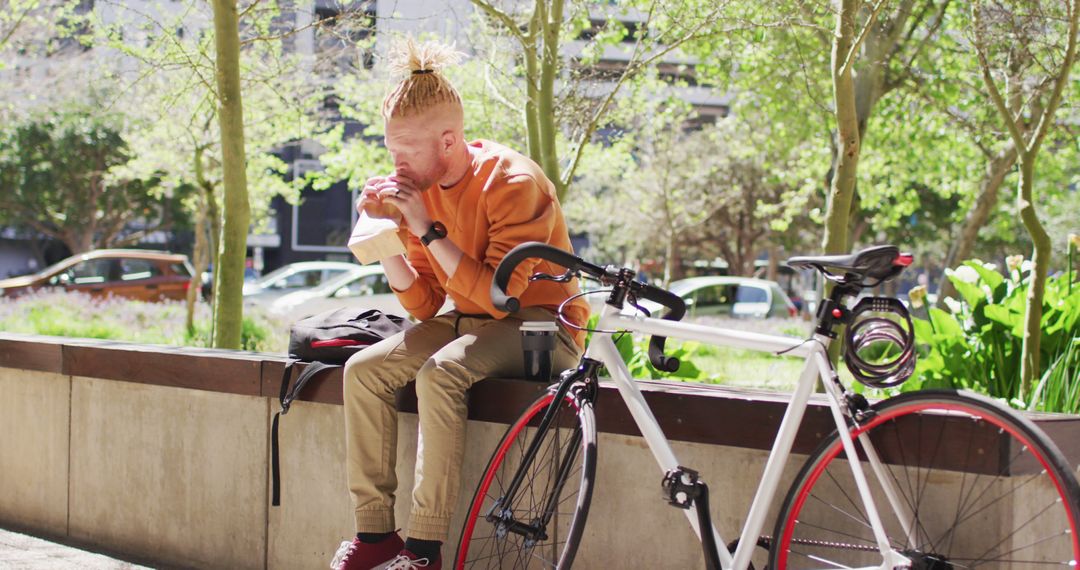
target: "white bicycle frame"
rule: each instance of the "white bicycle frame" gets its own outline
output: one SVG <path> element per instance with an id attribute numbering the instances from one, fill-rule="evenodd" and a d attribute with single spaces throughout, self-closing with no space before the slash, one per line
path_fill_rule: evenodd
<path id="1" fill-rule="evenodd" d="M 811 341 L 621 314 L 618 309 L 605 305 L 597 325 L 600 330 L 626 330 L 644 334 L 698 341 L 712 345 L 775 353 L 804 358 L 806 362 L 794 393 L 783 418 L 747 517 L 734 556 L 726 550 L 724 541 L 715 528 L 709 529 L 714 535 L 722 568 L 726 570 L 746 570 L 764 524 L 768 508 L 777 490 L 783 469 L 789 457 L 797 430 L 817 381 L 821 381 L 862 501 L 882 557 L 882 565 L 869 567 L 884 570 L 910 565 L 910 561 L 891 548 L 848 430 L 842 406 L 843 395 L 833 377 L 835 373 L 827 357 L 827 351 L 831 338 L 816 333 Z M 587 356 L 604 363 L 663 474 L 681 466 L 656 419 L 619 354 L 610 333 L 595 333 L 586 352 Z M 904 514 L 900 518 L 906 534 L 912 533 L 911 516 L 902 505 L 867 437 L 859 435 L 864 452 L 894 512 Z M 701 532 L 695 512 L 685 509 L 686 516 L 700 540 Z"/>

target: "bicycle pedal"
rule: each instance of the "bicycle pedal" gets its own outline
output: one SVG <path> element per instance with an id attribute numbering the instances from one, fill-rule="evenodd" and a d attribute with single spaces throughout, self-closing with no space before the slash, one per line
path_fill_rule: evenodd
<path id="1" fill-rule="evenodd" d="M 700 494 L 699 481 L 699 472 L 680 466 L 678 468 L 668 471 L 662 481 L 662 488 L 665 494 L 665 498 L 671 506 L 675 506 L 684 509 L 689 509 Z"/>

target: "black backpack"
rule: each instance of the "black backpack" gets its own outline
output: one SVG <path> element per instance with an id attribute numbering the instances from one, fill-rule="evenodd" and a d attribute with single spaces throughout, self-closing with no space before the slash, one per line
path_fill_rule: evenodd
<path id="1" fill-rule="evenodd" d="M 279 417 L 286 414 L 307 383 L 322 371 L 340 367 L 356 352 L 411 327 L 412 323 L 402 317 L 386 314 L 378 310 L 367 310 L 355 308 L 344 308 L 323 313 L 299 320 L 290 328 L 289 356 L 284 369 L 279 398 L 281 410 L 273 417 L 271 439 L 272 484 L 272 506 L 280 506 L 280 480 L 278 435 Z M 293 365 L 301 361 L 309 363 L 290 387 Z"/>

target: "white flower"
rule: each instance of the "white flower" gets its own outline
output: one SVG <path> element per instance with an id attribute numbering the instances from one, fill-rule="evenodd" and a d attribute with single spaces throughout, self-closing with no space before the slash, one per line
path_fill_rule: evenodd
<path id="1" fill-rule="evenodd" d="M 953 270 L 946 270 L 946 276 L 954 276 L 961 281 L 974 284 L 978 281 L 979 275 L 976 270 L 966 265 L 962 265 Z"/>
<path id="2" fill-rule="evenodd" d="M 1023 255 L 1018 254 L 1006 257 L 1006 263 L 1010 273 L 1017 270 L 1021 265 L 1024 259 Z"/>
<path id="3" fill-rule="evenodd" d="M 927 295 L 927 287 L 924 285 L 913 287 L 908 293 L 909 300 L 913 308 L 920 308 L 924 305 L 924 301 Z"/>
<path id="4" fill-rule="evenodd" d="M 962 309 L 962 305 L 960 301 L 951 297 L 947 297 L 944 299 L 944 303 L 951 313 L 955 314 L 959 314 Z"/>

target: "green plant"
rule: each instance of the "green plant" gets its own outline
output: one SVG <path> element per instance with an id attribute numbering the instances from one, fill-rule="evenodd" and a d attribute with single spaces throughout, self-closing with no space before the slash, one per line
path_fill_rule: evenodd
<path id="1" fill-rule="evenodd" d="M 1016 407 L 1049 411 L 1075 411 L 1080 373 L 1080 359 L 1076 345 L 1080 340 L 1080 288 L 1072 288 L 1068 277 L 1052 277 L 1047 281 L 1043 305 L 1041 354 L 1042 370 L 1038 371 L 1036 388 L 1022 400 L 1020 370 L 1025 301 L 1029 280 L 1023 277 L 1019 259 L 1010 259 L 1009 278 L 1000 274 L 994 266 L 977 261 L 967 261 L 955 271 L 946 272 L 962 299 L 949 301 L 951 312 L 929 307 L 924 318 L 914 319 L 916 340 L 922 345 L 914 378 L 902 387 L 903 391 L 925 388 L 946 387 L 970 389 L 1001 399 Z"/>
<path id="2" fill-rule="evenodd" d="M 209 307 L 203 304 L 196 306 L 196 332 L 188 335 L 185 325 L 185 306 L 180 302 L 147 303 L 118 298 L 95 299 L 81 293 L 68 293 L 56 291 L 44 291 L 13 299 L 0 298 L 0 331 L 57 336 L 120 340 L 139 343 L 209 347 Z M 242 346 L 244 350 L 268 352 L 284 352 L 287 347 L 288 326 L 270 320 L 259 311 L 249 311 L 244 317 L 242 329 Z"/>
<path id="3" fill-rule="evenodd" d="M 681 343 L 669 340 L 665 347 L 665 355 L 679 359 L 680 363 L 679 369 L 675 372 L 671 373 L 659 371 L 653 366 L 648 356 L 648 338 L 638 339 L 628 333 L 614 336 L 615 344 L 632 377 L 637 378 L 669 378 L 685 380 L 703 380 L 703 373 L 692 361 L 703 347 L 698 343 L 690 341 Z M 589 318 L 588 327 L 589 331 L 596 329 L 599 316 L 595 314 Z M 591 340 L 593 333 L 589 332 L 586 339 L 587 345 Z M 601 370 L 601 375 L 609 375 L 606 370 Z"/>

